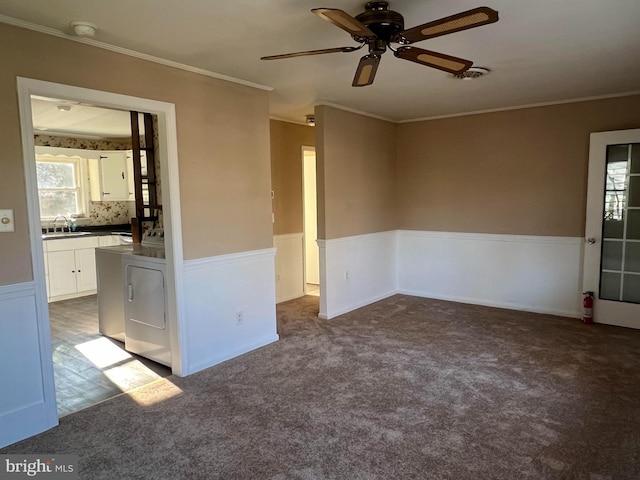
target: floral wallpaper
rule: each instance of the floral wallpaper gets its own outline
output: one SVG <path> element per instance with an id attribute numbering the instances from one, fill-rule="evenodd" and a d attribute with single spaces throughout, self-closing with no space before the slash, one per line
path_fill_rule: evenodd
<path id="1" fill-rule="evenodd" d="M 44 146 L 66 148 L 72 148 L 92 150 L 127 150 L 132 148 L 130 139 L 118 140 L 112 140 L 90 139 L 66 137 L 52 136 L 37 134 L 34 137 L 35 146 Z"/>
<path id="2" fill-rule="evenodd" d="M 135 217 L 135 202 L 119 201 L 111 202 L 90 202 L 89 209 L 88 218 L 81 221 L 82 225 L 96 226 L 97 225 L 108 225 L 129 224 L 131 217 Z"/>

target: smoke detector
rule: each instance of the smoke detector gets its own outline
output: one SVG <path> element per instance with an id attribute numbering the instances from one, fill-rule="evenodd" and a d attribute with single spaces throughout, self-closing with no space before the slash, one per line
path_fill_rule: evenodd
<path id="1" fill-rule="evenodd" d="M 479 78 L 486 75 L 490 73 L 489 69 L 481 67 L 471 67 L 462 73 L 458 74 L 454 74 L 451 76 L 458 79 L 467 80 L 471 80 Z"/>
<path id="2" fill-rule="evenodd" d="M 95 24 L 85 21 L 78 20 L 70 22 L 70 25 L 73 29 L 76 35 L 82 37 L 93 37 L 96 32 L 98 27 Z"/>
<path id="3" fill-rule="evenodd" d="M 306 115 L 305 119 L 305 123 L 310 126 L 315 126 L 315 116 L 313 115 Z"/>

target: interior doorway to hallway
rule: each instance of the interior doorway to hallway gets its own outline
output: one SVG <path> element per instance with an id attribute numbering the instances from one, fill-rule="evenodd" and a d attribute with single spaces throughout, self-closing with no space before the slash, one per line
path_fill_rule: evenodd
<path id="1" fill-rule="evenodd" d="M 303 175 L 303 234 L 304 256 L 304 291 L 306 295 L 320 296 L 319 281 L 319 252 L 317 242 L 317 198 L 316 175 L 316 156 L 314 147 L 302 147 Z"/>

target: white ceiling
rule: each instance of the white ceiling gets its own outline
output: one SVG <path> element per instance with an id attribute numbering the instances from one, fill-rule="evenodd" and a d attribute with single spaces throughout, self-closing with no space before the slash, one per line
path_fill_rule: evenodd
<path id="1" fill-rule="evenodd" d="M 483 5 L 499 11 L 500 19 L 497 23 L 420 42 L 417 46 L 472 60 L 474 65 L 491 69 L 491 74 L 478 80 L 464 81 L 454 79 L 446 73 L 396 58 L 389 52 L 383 55 L 374 85 L 358 88 L 350 87 L 362 51 L 270 61 L 259 61 L 260 56 L 323 48 L 356 45 L 346 32 L 310 13 L 313 7 L 340 8 L 354 16 L 363 10 L 363 0 L 231 0 L 226 2 L 207 0 L 114 0 L 97 2 L 82 0 L 0 0 L 0 14 L 72 35 L 69 21 L 81 19 L 96 24 L 99 28 L 94 40 L 238 79 L 271 87 L 270 108 L 272 117 L 301 122 L 317 103 L 329 103 L 395 121 L 403 121 L 462 113 L 636 92 L 640 87 L 640 0 L 390 0 L 390 8 L 403 14 L 407 28 Z"/>

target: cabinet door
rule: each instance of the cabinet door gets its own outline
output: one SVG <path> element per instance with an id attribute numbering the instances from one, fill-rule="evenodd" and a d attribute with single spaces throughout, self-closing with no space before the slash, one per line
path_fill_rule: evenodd
<path id="1" fill-rule="evenodd" d="M 106 201 L 125 201 L 129 200 L 129 184 L 127 176 L 127 165 L 126 152 L 102 152 L 100 156 L 100 167 L 102 194 L 102 199 Z"/>
<path id="2" fill-rule="evenodd" d="M 73 250 L 48 252 L 49 289 L 50 288 L 49 296 L 52 297 L 71 294 L 77 292 L 75 265 L 75 258 Z"/>
<path id="3" fill-rule="evenodd" d="M 95 257 L 95 248 L 87 248 L 83 249 L 75 250 L 76 279 L 77 291 L 81 292 L 89 290 L 95 290 L 97 287 L 97 279 Z"/>

